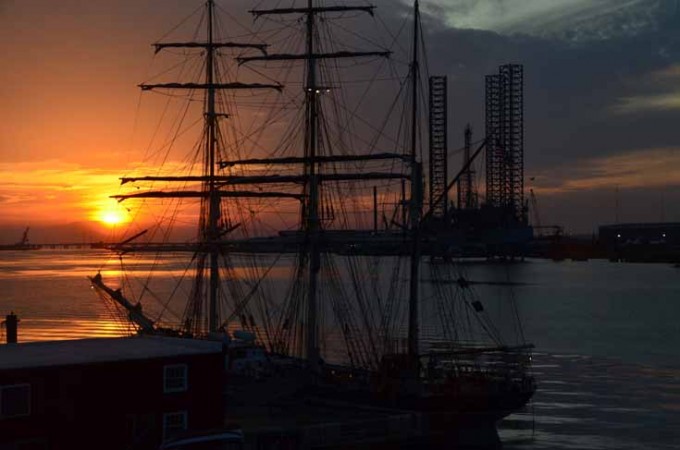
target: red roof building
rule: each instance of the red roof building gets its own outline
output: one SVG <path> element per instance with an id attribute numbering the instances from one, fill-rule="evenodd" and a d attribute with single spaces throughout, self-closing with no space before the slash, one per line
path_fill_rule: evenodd
<path id="1" fill-rule="evenodd" d="M 222 426 L 224 409 L 222 396 L 224 357 L 222 344 L 218 342 L 162 337 L 137 336 L 128 338 L 94 339 L 0 345 L 0 448 L 19 449 L 141 449 L 158 448 L 162 440 L 180 432 L 212 429 Z"/>

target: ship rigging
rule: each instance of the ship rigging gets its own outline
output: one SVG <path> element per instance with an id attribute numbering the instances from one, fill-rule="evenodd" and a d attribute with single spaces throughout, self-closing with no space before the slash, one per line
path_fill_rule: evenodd
<path id="1" fill-rule="evenodd" d="M 142 311 L 143 298 L 157 297 L 147 277 L 137 294 L 125 281 L 118 290 L 108 286 L 100 273 L 89 279 L 103 297 L 121 307 L 140 332 L 205 337 L 245 327 L 270 354 L 290 358 L 306 367 L 318 395 L 341 395 L 348 392 L 368 402 L 386 402 L 393 406 L 452 412 L 457 418 L 479 416 L 493 421 L 524 405 L 533 393 L 533 380 L 529 373 L 529 347 L 520 335 L 516 343 L 508 344 L 459 267 L 449 264 L 425 264 L 427 237 L 421 228 L 430 211 L 423 211 L 420 100 L 422 35 L 418 0 L 414 5 L 412 38 L 405 83 L 401 78 L 399 94 L 408 98 L 405 119 L 390 117 L 353 135 L 358 108 L 369 98 L 377 99 L 371 110 L 385 101 L 365 90 L 353 108 L 343 104 L 349 97 L 338 73 L 359 69 L 338 64 L 342 61 L 392 61 L 392 49 L 346 49 L 331 35 L 333 19 L 375 15 L 375 7 L 359 5 L 327 6 L 312 0 L 295 7 L 251 10 L 252 16 L 273 26 L 259 31 L 270 38 L 295 28 L 302 32 L 303 39 L 279 39 L 279 45 L 291 51 L 276 52 L 251 34 L 245 43 L 215 38 L 215 1 L 206 1 L 205 41 L 155 43 L 155 50 L 200 50 L 203 55 L 202 81 L 141 84 L 143 91 L 169 90 L 173 92 L 203 93 L 203 131 L 196 153 L 201 173 L 128 176 L 121 179 L 124 187 L 161 183 L 169 188 L 117 194 L 118 201 L 197 201 L 199 206 L 197 236 L 191 243 L 138 242 L 146 235 L 142 231 L 112 248 L 121 258 L 155 252 L 159 261 L 179 261 L 168 254 L 190 255 L 177 285 L 190 286 L 181 321 L 169 325 L 160 319 L 171 303 L 178 304 L 180 288 L 172 288 L 155 321 Z M 366 225 L 365 192 L 372 188 L 376 199 L 378 185 L 394 219 L 381 230 Z M 265 235 L 253 225 L 270 221 L 274 210 L 292 213 L 296 219 L 273 234 Z M 228 143 L 221 121 L 239 122 L 247 117 L 255 123 Z M 262 93 L 267 99 L 253 109 L 234 103 L 233 92 Z M 264 81 L 246 83 L 221 76 L 247 67 Z M 278 130 L 283 135 L 278 145 L 264 132 Z M 275 66 L 284 79 L 262 73 Z M 227 58 L 237 69 L 219 70 Z M 387 64 L 382 69 L 396 74 L 395 65 Z M 430 283 L 424 283 L 423 269 L 427 269 Z M 365 137 L 368 130 L 376 134 L 375 139 Z M 268 145 L 275 149 L 261 157 Z M 406 139 L 390 137 L 389 130 Z M 468 390 L 475 383 L 481 392 Z M 267 145 L 254 140 L 259 135 Z M 272 106 L 283 106 L 284 114 Z"/>

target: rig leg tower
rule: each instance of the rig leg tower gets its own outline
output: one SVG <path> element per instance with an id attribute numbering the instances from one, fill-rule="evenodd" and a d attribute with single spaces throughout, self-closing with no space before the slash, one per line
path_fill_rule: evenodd
<path id="1" fill-rule="evenodd" d="M 432 76 L 429 80 L 429 187 L 430 209 L 435 220 L 444 219 L 447 215 L 448 198 L 447 191 L 447 104 L 447 76 Z"/>
<path id="2" fill-rule="evenodd" d="M 499 67 L 499 74 L 486 75 L 486 132 L 487 142 L 486 165 L 486 201 L 488 205 L 502 210 L 505 222 L 526 224 L 526 213 L 524 203 L 524 167 L 523 84 L 523 65 L 508 64 Z"/>

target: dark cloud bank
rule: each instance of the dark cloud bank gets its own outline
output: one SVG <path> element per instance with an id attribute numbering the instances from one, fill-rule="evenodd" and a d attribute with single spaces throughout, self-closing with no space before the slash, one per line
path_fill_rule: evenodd
<path id="1" fill-rule="evenodd" d="M 466 122 L 471 122 L 479 138 L 484 132 L 484 75 L 495 72 L 498 65 L 508 63 L 522 63 L 525 71 L 525 158 L 527 181 L 537 175 L 534 187 L 552 189 L 539 197 L 544 222 L 558 222 L 577 232 L 589 232 L 599 224 L 620 221 L 680 220 L 679 195 L 674 185 L 659 186 L 654 173 L 647 174 L 653 187 L 619 188 L 615 186 L 559 191 L 567 179 L 583 177 L 590 161 L 633 153 L 642 159 L 656 149 L 674 149 L 680 153 L 680 107 L 637 107 L 640 101 L 650 96 L 680 99 L 680 71 L 662 76 L 657 75 L 680 63 L 680 13 L 676 1 L 638 2 L 629 13 L 613 17 L 605 24 L 602 17 L 593 17 L 589 29 L 586 17 L 581 20 L 579 29 L 562 28 L 559 33 L 529 36 L 518 31 L 511 34 L 501 34 L 490 31 L 451 28 L 440 21 L 445 13 L 424 16 L 431 74 L 448 74 L 452 120 L 449 131 L 452 149 L 462 144 L 462 130 Z M 635 13 L 645 14 L 646 27 L 634 27 L 624 21 L 635 18 Z M 587 27 L 591 34 L 579 40 L 583 27 Z M 597 27 L 606 27 L 606 33 L 597 34 Z M 392 2 L 378 2 L 382 7 Z M 408 13 L 403 8 L 398 14 Z"/>

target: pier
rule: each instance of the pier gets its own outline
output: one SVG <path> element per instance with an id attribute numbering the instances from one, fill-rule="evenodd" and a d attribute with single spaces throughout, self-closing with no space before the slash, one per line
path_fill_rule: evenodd
<path id="1" fill-rule="evenodd" d="M 58 242 L 56 243 L 43 243 L 31 244 L 34 248 L 31 249 L 64 249 L 68 250 L 81 249 L 102 249 L 114 244 L 99 242 Z"/>

